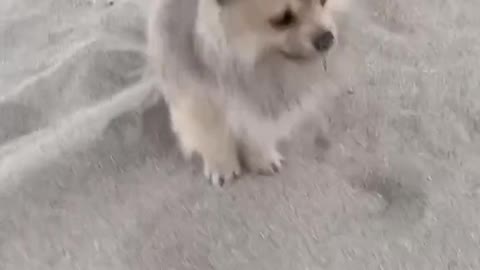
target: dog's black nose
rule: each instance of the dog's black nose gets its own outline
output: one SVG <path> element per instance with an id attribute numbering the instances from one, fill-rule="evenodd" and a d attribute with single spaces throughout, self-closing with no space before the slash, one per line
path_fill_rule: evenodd
<path id="1" fill-rule="evenodd" d="M 326 31 L 321 34 L 317 35 L 313 40 L 313 44 L 316 50 L 320 52 L 323 52 L 329 49 L 333 44 L 334 40 L 334 36 L 332 32 L 330 31 Z"/>

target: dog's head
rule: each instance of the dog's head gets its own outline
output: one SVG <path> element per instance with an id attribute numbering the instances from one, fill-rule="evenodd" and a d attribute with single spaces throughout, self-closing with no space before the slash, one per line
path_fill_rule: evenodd
<path id="1" fill-rule="evenodd" d="M 348 9 L 348 0 L 216 0 L 220 6 L 221 20 L 229 42 L 237 51 L 256 58 L 268 53 L 279 53 L 288 59 L 297 60 L 307 60 L 314 59 L 329 52 L 338 42 L 338 36 L 337 17 L 342 15 Z"/>

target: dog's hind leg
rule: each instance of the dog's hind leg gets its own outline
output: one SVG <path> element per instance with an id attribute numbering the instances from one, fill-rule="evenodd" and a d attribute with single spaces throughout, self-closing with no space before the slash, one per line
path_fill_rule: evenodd
<path id="1" fill-rule="evenodd" d="M 232 131 L 227 124 L 224 112 L 220 106 L 208 98 L 195 95 L 187 95 L 177 98 L 169 104 L 172 127 L 176 134 L 184 154 L 188 157 L 194 153 L 198 153 L 202 157 L 205 175 L 214 185 L 222 186 L 225 181 L 229 181 L 239 175 L 241 170 L 237 151 L 236 141 Z"/>

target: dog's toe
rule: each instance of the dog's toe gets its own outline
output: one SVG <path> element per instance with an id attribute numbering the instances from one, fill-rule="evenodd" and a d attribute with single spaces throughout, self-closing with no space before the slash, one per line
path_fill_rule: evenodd
<path id="1" fill-rule="evenodd" d="M 213 186 L 219 187 L 223 187 L 226 184 L 231 182 L 238 177 L 241 173 L 240 166 L 235 166 L 232 168 L 224 170 L 218 169 L 220 168 L 214 169 L 210 168 L 212 167 L 206 166 L 205 169 L 205 173 L 204 171 L 205 176 L 210 182 Z"/>
<path id="2" fill-rule="evenodd" d="M 278 173 L 282 168 L 283 167 L 284 159 L 281 155 L 278 159 L 273 161 L 271 165 L 272 169 L 272 170 L 274 173 Z"/>
<path id="3" fill-rule="evenodd" d="M 273 151 L 257 152 L 256 154 L 250 153 L 250 155 L 246 157 L 246 161 L 249 171 L 263 175 L 272 175 L 279 172 L 283 168 L 284 159 L 282 155 L 276 150 L 271 150 Z"/>

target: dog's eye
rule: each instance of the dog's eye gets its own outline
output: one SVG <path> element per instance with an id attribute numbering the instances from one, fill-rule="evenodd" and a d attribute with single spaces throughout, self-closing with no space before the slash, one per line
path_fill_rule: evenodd
<path id="1" fill-rule="evenodd" d="M 270 18 L 270 23 L 274 28 L 279 29 L 284 29 L 289 27 L 296 23 L 296 19 L 295 15 L 290 9 L 286 9 L 283 13 L 271 19 Z"/>
<path id="2" fill-rule="evenodd" d="M 326 4 L 327 0 L 320 0 L 321 5 L 324 6 Z"/>

